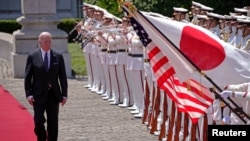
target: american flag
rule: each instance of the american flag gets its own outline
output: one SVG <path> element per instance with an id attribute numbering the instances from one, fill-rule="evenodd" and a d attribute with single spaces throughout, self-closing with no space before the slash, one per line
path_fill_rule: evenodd
<path id="1" fill-rule="evenodd" d="M 146 49 L 148 55 L 151 63 L 154 75 L 156 78 L 158 86 L 165 91 L 168 96 L 175 102 L 177 106 L 179 111 L 186 112 L 188 113 L 193 123 L 197 123 L 199 119 L 206 111 L 213 101 L 211 94 L 207 89 L 197 82 L 193 80 L 189 80 L 182 84 L 175 75 L 176 73 L 167 56 L 164 55 L 159 47 L 152 41 L 147 33 L 138 21 L 134 17 L 130 17 L 130 20 L 133 27 L 140 39 Z"/>

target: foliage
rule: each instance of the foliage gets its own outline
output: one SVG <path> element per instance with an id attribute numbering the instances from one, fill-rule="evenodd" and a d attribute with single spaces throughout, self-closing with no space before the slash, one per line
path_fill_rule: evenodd
<path id="1" fill-rule="evenodd" d="M 87 73 L 86 67 L 85 64 L 84 54 L 81 49 L 79 44 L 74 43 L 69 43 L 68 46 L 68 50 L 71 56 L 71 66 L 73 73 L 73 75 L 86 75 Z"/>
<path id="2" fill-rule="evenodd" d="M 16 20 L 0 20 L 0 31 L 3 32 L 10 33 L 11 34 L 15 31 L 19 29 L 21 29 L 21 25 L 16 22 Z"/>
<path id="3" fill-rule="evenodd" d="M 11 34 L 15 31 L 19 29 L 21 29 L 22 26 L 18 23 L 17 24 L 16 20 L 0 20 L 0 32 L 3 32 Z M 81 19 L 73 18 L 65 18 L 67 19 L 62 19 L 60 23 L 58 24 L 58 28 L 64 31 L 68 34 L 75 26 Z M 71 42 L 73 41 L 69 39 L 68 41 Z"/>
<path id="4" fill-rule="evenodd" d="M 62 19 L 60 23 L 58 24 L 58 28 L 66 32 L 67 33 L 69 33 L 75 26 L 80 20 L 81 22 L 81 19 L 69 18 L 65 19 Z"/>
<path id="5" fill-rule="evenodd" d="M 173 7 L 182 7 L 188 9 L 189 11 L 192 3 L 192 1 L 190 0 L 142 0 L 130 0 L 136 7 L 138 9 L 144 11 L 150 11 L 160 13 L 167 16 L 171 16 L 173 12 Z M 226 0 L 195 0 L 195 2 L 198 2 L 207 6 L 214 8 L 214 12 L 223 15 L 229 15 L 230 12 L 233 12 L 235 7 L 237 8 L 241 8 L 245 6 L 250 6 L 250 1 L 248 0 L 239 0 L 241 1 L 230 0 L 224 1 Z M 122 13 L 118 12 L 117 7 L 117 0 L 101 0 L 95 1 L 97 0 L 85 0 L 86 3 L 97 5 L 103 8 L 108 10 L 111 13 L 117 16 L 117 15 L 121 16 Z"/>

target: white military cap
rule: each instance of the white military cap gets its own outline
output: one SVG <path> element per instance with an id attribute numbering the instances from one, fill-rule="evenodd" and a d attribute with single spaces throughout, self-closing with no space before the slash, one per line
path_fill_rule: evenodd
<path id="1" fill-rule="evenodd" d="M 186 13 L 188 12 L 188 10 L 184 8 L 180 7 L 173 7 L 173 9 L 175 12 Z"/>
<path id="2" fill-rule="evenodd" d="M 111 19 L 113 19 L 113 15 L 105 13 L 104 16 L 104 18 Z"/>
<path id="3" fill-rule="evenodd" d="M 210 7 L 203 5 L 201 5 L 201 9 L 205 11 L 213 11 L 214 9 Z"/>
<path id="4" fill-rule="evenodd" d="M 236 12 L 243 13 L 247 13 L 249 11 L 247 9 L 243 8 L 234 8 L 235 13 Z"/>
<path id="5" fill-rule="evenodd" d="M 232 15 L 233 18 L 240 19 L 244 19 L 249 18 L 247 16 L 243 15 Z"/>
<path id="6" fill-rule="evenodd" d="M 203 6 L 201 5 L 203 4 L 193 1 L 192 0 L 192 5 L 199 7 Z"/>
<path id="7" fill-rule="evenodd" d="M 197 19 L 209 19 L 207 15 L 196 15 Z"/>
<path id="8" fill-rule="evenodd" d="M 243 19 L 238 19 L 236 20 L 240 23 L 246 24 L 250 24 L 250 18 L 245 18 Z"/>
<path id="9" fill-rule="evenodd" d="M 224 18 L 223 17 L 223 16 L 216 13 L 210 12 L 208 12 L 207 15 L 209 17 L 220 19 Z"/>
<path id="10" fill-rule="evenodd" d="M 232 18 L 232 16 L 228 15 L 224 15 L 225 19 L 227 20 L 231 20 Z"/>

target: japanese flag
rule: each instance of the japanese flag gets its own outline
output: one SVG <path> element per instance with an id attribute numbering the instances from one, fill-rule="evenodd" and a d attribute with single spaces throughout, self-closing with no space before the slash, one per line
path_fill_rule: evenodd
<path id="1" fill-rule="evenodd" d="M 179 79 L 183 81 L 187 80 L 189 78 L 195 79 L 202 84 L 208 87 L 212 87 L 213 85 L 209 79 L 200 75 L 196 68 L 198 68 L 203 72 L 217 85 L 221 88 L 228 84 L 232 84 L 245 82 L 249 81 L 250 75 L 250 54 L 234 47 L 228 44 L 221 40 L 216 36 L 208 30 L 198 26 L 192 24 L 175 21 L 166 18 L 150 16 L 150 15 L 144 13 L 136 12 L 134 16 L 143 27 L 150 37 L 158 46 L 169 59 L 174 68 Z"/>

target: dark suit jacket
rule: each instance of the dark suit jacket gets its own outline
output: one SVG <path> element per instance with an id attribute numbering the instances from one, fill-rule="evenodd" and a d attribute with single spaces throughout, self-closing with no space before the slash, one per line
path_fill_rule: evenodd
<path id="1" fill-rule="evenodd" d="M 33 95 L 34 99 L 36 103 L 45 103 L 47 99 L 48 95 L 48 85 L 51 84 L 51 88 L 55 94 L 55 95 L 58 100 L 58 101 L 62 101 L 62 97 L 67 97 L 67 79 L 64 61 L 62 54 L 58 53 L 55 51 L 51 49 L 50 62 L 50 67 L 48 72 L 46 72 L 45 67 L 43 61 L 41 49 L 39 48 L 28 55 L 26 64 L 24 85 L 25 89 L 26 97 Z"/>

